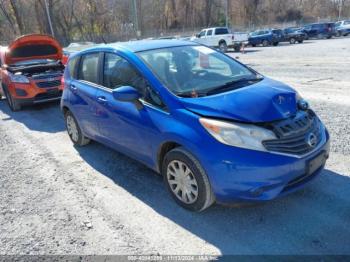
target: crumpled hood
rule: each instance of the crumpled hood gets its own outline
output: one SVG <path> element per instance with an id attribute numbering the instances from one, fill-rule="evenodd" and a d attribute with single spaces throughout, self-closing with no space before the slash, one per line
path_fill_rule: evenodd
<path id="1" fill-rule="evenodd" d="M 261 81 L 252 85 L 224 93 L 206 97 L 192 98 L 183 98 L 181 101 L 185 108 L 200 115 L 210 117 L 246 122 L 256 123 L 263 122 L 269 122 L 286 118 L 296 113 L 297 109 L 296 92 L 288 86 L 277 81 L 265 78 Z"/>

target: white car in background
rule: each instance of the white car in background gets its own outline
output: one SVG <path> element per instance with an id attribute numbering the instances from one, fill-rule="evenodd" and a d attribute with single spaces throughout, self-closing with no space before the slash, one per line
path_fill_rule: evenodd
<path id="1" fill-rule="evenodd" d="M 229 48 L 233 48 L 236 51 L 240 51 L 242 46 L 248 44 L 248 34 L 243 32 L 239 32 L 231 33 L 229 29 L 225 27 L 215 27 L 213 28 L 208 28 L 204 29 L 194 37 L 191 38 L 191 42 L 192 41 L 211 47 L 218 48 L 223 52 L 227 52 Z"/>
<path id="2" fill-rule="evenodd" d="M 342 20 L 344 21 L 339 21 L 335 23 L 335 28 L 337 37 L 338 36 L 348 36 L 346 35 L 350 34 L 350 20 Z"/>

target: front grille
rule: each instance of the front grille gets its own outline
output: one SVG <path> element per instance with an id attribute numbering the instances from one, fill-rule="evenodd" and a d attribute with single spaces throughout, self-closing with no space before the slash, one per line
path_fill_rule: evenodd
<path id="1" fill-rule="evenodd" d="M 311 151 L 318 146 L 322 139 L 322 131 L 321 124 L 315 114 L 311 111 L 300 111 L 295 117 L 275 123 L 271 123 L 270 127 L 274 132 L 279 139 L 269 140 L 263 141 L 263 144 L 267 150 L 275 152 L 285 153 L 289 154 L 302 155 L 307 153 Z M 312 135 L 312 141 L 310 140 Z"/>
<path id="2" fill-rule="evenodd" d="M 34 102 L 35 101 L 37 101 L 49 99 L 58 98 L 62 96 L 62 91 L 60 90 L 54 90 L 54 92 L 51 92 L 41 93 L 35 96 Z"/>
<path id="3" fill-rule="evenodd" d="M 55 80 L 49 81 L 36 82 L 36 85 L 40 88 L 48 88 L 57 87 L 61 85 L 61 80 L 59 79 Z"/>

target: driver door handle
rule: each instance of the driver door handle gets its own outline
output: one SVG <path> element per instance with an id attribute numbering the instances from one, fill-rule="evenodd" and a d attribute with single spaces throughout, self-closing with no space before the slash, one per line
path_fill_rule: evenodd
<path id="1" fill-rule="evenodd" d="M 97 96 L 97 102 L 101 104 L 106 104 L 107 103 L 107 99 L 103 96 L 99 96 L 98 98 Z"/>
<path id="2" fill-rule="evenodd" d="M 75 85 L 72 84 L 71 83 L 70 88 L 74 94 L 75 92 L 76 94 L 77 88 Z"/>

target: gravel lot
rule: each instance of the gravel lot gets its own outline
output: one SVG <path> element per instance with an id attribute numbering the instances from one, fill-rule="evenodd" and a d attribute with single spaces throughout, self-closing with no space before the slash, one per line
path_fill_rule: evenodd
<path id="1" fill-rule="evenodd" d="M 261 205 L 242 208 L 230 208 L 216 205 L 202 213 L 191 213 L 178 207 L 167 193 L 160 177 L 140 164 L 97 143 L 81 148 L 73 147 L 66 133 L 58 103 L 29 108 L 17 113 L 10 112 L 3 99 L 0 103 L 0 254 L 214 254 L 350 254 L 350 73 L 350 38 L 312 41 L 295 45 L 284 44 L 278 47 L 258 48 L 248 48 L 246 54 L 230 53 L 264 74 L 292 85 L 308 100 L 326 124 L 332 136 L 331 156 L 324 172 L 305 189 L 290 196 Z"/>

